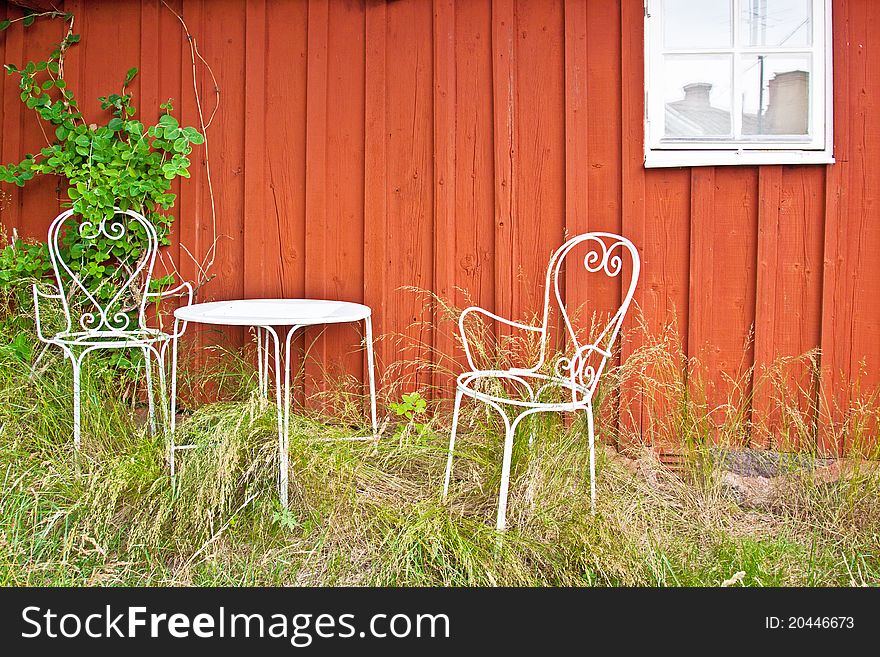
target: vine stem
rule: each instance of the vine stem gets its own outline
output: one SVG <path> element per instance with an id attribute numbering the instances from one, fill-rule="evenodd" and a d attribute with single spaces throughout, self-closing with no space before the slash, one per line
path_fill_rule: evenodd
<path id="1" fill-rule="evenodd" d="M 180 242 L 180 247 L 190 258 L 199 270 L 199 276 L 195 286 L 196 291 L 213 277 L 208 274 L 215 261 L 217 245 L 219 238 L 217 231 L 216 207 L 211 172 L 207 131 L 212 123 L 219 108 L 220 100 L 220 89 L 215 75 L 212 68 L 200 53 L 195 39 L 182 16 L 163 0 L 161 1 L 167 10 L 175 16 L 182 26 L 190 47 L 193 88 L 201 132 L 204 136 L 204 151 L 206 180 L 209 193 L 212 227 L 212 242 L 201 263 L 184 244 Z M 214 85 L 215 104 L 208 121 L 205 120 L 199 89 L 196 67 L 197 60 L 202 62 L 209 74 Z M 179 273 L 172 263 L 172 267 L 179 277 Z"/>

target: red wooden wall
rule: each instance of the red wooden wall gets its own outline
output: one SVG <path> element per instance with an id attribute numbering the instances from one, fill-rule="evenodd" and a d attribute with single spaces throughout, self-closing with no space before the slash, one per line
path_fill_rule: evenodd
<path id="1" fill-rule="evenodd" d="M 643 12 L 640 0 L 168 0 L 186 21 L 218 79 L 222 103 L 207 136 L 217 219 L 212 220 L 204 157 L 194 156 L 193 178 L 182 185 L 171 255 L 186 278 L 198 278 L 196 263 L 217 242 L 211 281 L 200 292 L 200 300 L 265 295 L 338 297 L 372 305 L 380 335 L 408 335 L 415 348 L 388 337 L 379 342 L 380 361 L 386 366 L 400 357 L 430 359 L 455 350 L 450 323 L 438 321 L 430 303 L 402 286 L 419 286 L 463 306 L 468 298 L 504 315 L 523 318 L 539 303 L 546 259 L 566 234 L 593 229 L 619 231 L 633 239 L 643 255 L 643 276 L 637 295 L 648 328 L 657 334 L 674 321 L 686 356 L 698 358 L 709 407 L 719 405 L 735 387 L 764 429 L 774 423 L 770 394 L 744 374 L 754 364 L 757 372 L 778 358 L 821 349 L 821 376 L 802 364 L 791 366 L 795 401 L 806 409 L 822 400 L 821 438 L 829 443 L 848 406 L 871 395 L 880 379 L 880 229 L 876 216 L 880 179 L 875 164 L 880 156 L 880 4 L 867 0 L 834 0 L 835 165 L 825 166 L 710 167 L 650 170 L 643 169 Z M 89 113 L 98 114 L 97 96 L 115 89 L 130 66 L 141 67 L 134 94 L 145 118 L 154 119 L 161 101 L 172 96 L 185 123 L 198 126 L 189 45 L 175 16 L 157 0 L 66 1 L 83 39 L 68 55 L 68 78 Z M 0 152 L 5 163 L 39 147 L 42 139 L 34 117 L 21 109 L 15 84 L 8 78 L 0 88 Z M 4 226 L 29 236 L 42 237 L 57 204 L 54 180 L 11 191 L 14 203 L 1 214 Z M 0 47 L 2 61 L 19 63 L 42 55 L 61 25 L 48 20 L 23 33 L 20 24 L 8 30 Z M 312 354 L 357 372 L 361 366 L 345 328 L 310 343 Z M 624 409 L 636 426 L 649 422 L 636 390 L 623 395 Z M 213 84 L 199 65 L 198 82 L 206 113 L 213 105 Z M 609 308 L 620 298 L 618 287 L 597 290 L 597 307 Z M 625 357 L 640 344 L 637 331 L 623 345 Z M 764 445 L 768 437 L 756 429 L 752 441 Z M 430 375 L 421 373 L 411 386 L 427 384 Z"/>

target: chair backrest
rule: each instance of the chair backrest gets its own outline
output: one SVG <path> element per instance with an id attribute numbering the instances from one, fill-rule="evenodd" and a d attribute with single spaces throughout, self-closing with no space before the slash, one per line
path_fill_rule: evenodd
<path id="1" fill-rule="evenodd" d="M 154 226 L 142 215 L 134 211 L 116 208 L 114 215 L 98 221 L 83 218 L 69 209 L 57 216 L 50 226 L 48 234 L 48 250 L 62 302 L 68 332 L 87 332 L 92 334 L 125 332 L 144 326 L 144 311 L 158 248 L 158 238 Z M 99 263 L 91 269 L 86 269 L 87 263 Z"/>
<path id="2" fill-rule="evenodd" d="M 592 396 L 603 370 L 612 354 L 612 349 L 634 294 L 640 271 L 640 259 L 636 247 L 626 238 L 612 233 L 592 232 L 575 236 L 564 243 L 552 256 L 546 274 L 543 325 L 543 336 L 538 369 L 544 365 L 552 347 L 550 343 L 550 331 L 551 303 L 558 311 L 565 329 L 566 340 L 569 344 L 565 355 L 555 363 L 556 374 L 571 380 L 574 401 L 581 401 Z M 584 327 L 593 331 L 588 341 L 576 330 L 564 296 L 573 294 L 571 287 L 583 280 L 578 273 L 588 276 L 604 276 L 621 281 L 621 303 L 605 325 L 598 327 Z M 566 284 L 570 287 L 564 290 Z"/>

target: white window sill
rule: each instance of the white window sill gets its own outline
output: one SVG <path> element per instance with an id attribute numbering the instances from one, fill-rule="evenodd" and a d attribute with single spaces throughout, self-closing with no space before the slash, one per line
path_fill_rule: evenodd
<path id="1" fill-rule="evenodd" d="M 810 151 L 798 150 L 673 150 L 650 150 L 646 152 L 644 167 L 649 168 L 740 165 L 806 164 L 831 164 L 835 162 L 832 152 L 821 150 Z"/>

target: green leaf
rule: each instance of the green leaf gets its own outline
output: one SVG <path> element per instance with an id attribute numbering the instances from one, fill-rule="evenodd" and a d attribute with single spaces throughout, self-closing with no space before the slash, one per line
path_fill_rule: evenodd
<path id="1" fill-rule="evenodd" d="M 174 128 L 179 128 L 179 123 L 176 118 L 169 114 L 163 114 L 159 119 L 159 124 L 165 127 Z"/>
<path id="2" fill-rule="evenodd" d="M 107 127 L 112 131 L 116 131 L 121 130 L 124 126 L 124 121 L 119 118 L 114 118 L 109 121 Z"/>
<path id="3" fill-rule="evenodd" d="M 27 15 L 29 16 L 25 16 L 22 22 L 25 27 L 27 27 L 33 24 L 35 20 L 35 16 L 31 15 Z"/>
<path id="4" fill-rule="evenodd" d="M 11 24 L 11 21 L 7 19 L 7 20 L 0 21 L 0 31 L 7 29 Z"/>
<path id="5" fill-rule="evenodd" d="M 76 43 L 80 41 L 81 37 L 81 35 L 77 34 L 71 34 L 67 36 L 66 41 L 69 43 Z"/>
<path id="6" fill-rule="evenodd" d="M 66 139 L 70 132 L 65 126 L 61 125 L 56 128 L 55 133 L 57 138 L 62 141 Z"/>
<path id="7" fill-rule="evenodd" d="M 188 127 L 183 130 L 186 137 L 191 143 L 196 145 L 204 143 L 204 136 L 200 134 L 196 128 Z"/>

